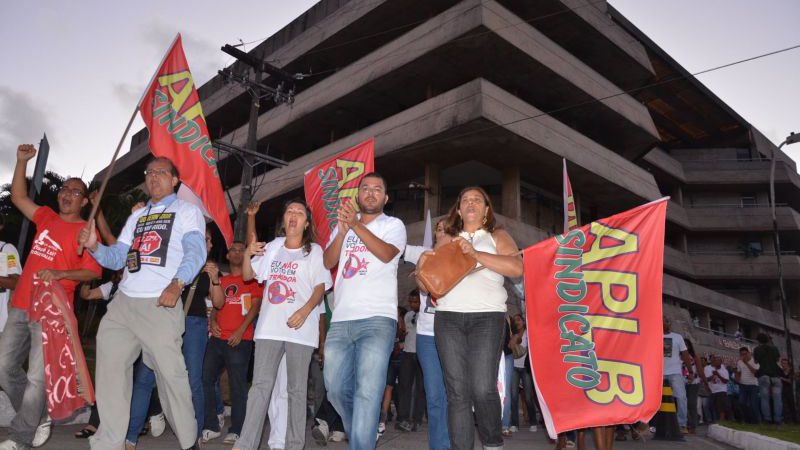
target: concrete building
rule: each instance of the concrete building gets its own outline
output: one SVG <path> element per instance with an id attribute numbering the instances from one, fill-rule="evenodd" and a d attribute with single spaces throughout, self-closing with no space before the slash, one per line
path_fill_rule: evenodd
<path id="1" fill-rule="evenodd" d="M 375 137 L 376 167 L 390 182 L 389 212 L 408 223 L 410 243 L 420 242 L 424 211 L 444 215 L 463 186 L 477 184 L 488 189 L 504 224 L 522 247 L 561 232 L 561 160 L 566 157 L 582 224 L 670 194 L 665 253 L 664 302 L 677 330 L 694 340 L 702 351 L 734 355 L 742 342 L 734 337 L 739 329 L 746 339 L 765 329 L 783 347 L 781 310 L 777 292 L 777 264 L 772 240 L 769 201 L 769 158 L 778 158 L 777 199 L 791 332 L 799 337 L 800 291 L 800 178 L 793 162 L 606 2 L 583 0 L 429 0 L 419 3 L 400 0 L 323 0 L 249 52 L 289 71 L 313 74 L 297 82 L 297 94 L 293 105 L 262 102 L 258 125 L 258 151 L 289 161 L 285 169 L 256 168 L 256 199 L 266 201 L 258 218 L 259 226 L 272 230 L 282 200 L 302 195 L 303 174 L 306 169 L 370 137 Z M 210 132 L 214 139 L 246 146 L 250 96 L 242 89 L 216 76 L 199 89 Z M 145 129 L 134 136 L 131 151 L 117 163 L 111 189 L 123 190 L 140 183 L 148 151 Z M 222 160 L 218 168 L 233 205 L 238 205 L 242 169 L 235 157 Z M 428 189 L 408 187 L 417 183 Z"/>

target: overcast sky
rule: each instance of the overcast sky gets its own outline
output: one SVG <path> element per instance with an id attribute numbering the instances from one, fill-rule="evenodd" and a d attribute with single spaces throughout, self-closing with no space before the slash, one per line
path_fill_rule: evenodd
<path id="1" fill-rule="evenodd" d="M 179 30 L 183 35 L 185 51 L 197 85 L 201 85 L 232 60 L 218 49 L 225 43 L 252 42 L 268 37 L 317 2 L 312 0 L 249 0 L 173 2 L 140 1 L 132 2 L 42 0 L 4 3 L 0 15 L 0 53 L 5 59 L 0 70 L 0 183 L 10 182 L 18 143 L 38 143 L 45 131 L 52 146 L 48 168 L 62 175 L 81 176 L 88 180 L 109 162 L 116 145 L 137 102 L 171 40 Z M 800 43 L 797 21 L 800 16 L 800 0 L 611 0 L 612 4 L 691 73 Z M 800 90 L 797 85 L 800 69 L 800 49 L 700 76 L 699 80 L 777 144 L 791 131 L 800 131 Z M 785 149 L 795 160 L 800 161 L 800 144 Z M 137 117 L 131 135 L 144 126 Z M 122 153 L 128 150 L 129 142 L 124 143 Z"/>

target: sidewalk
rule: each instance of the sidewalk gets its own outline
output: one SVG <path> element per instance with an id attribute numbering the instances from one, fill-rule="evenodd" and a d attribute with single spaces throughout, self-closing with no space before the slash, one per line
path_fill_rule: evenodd
<path id="1" fill-rule="evenodd" d="M 625 450 L 629 449 L 664 450 L 729 450 L 734 448 L 705 437 L 706 427 L 701 427 L 699 435 L 687 436 L 686 442 L 649 441 L 645 443 L 629 441 L 615 443 L 614 449 Z M 427 449 L 427 433 L 424 426 L 420 432 L 404 433 L 395 430 L 391 425 L 379 442 L 377 448 L 384 450 Z M 88 440 L 74 438 L 73 433 L 82 429 L 80 425 L 56 426 L 50 441 L 40 449 L 47 450 L 89 450 Z M 547 441 L 545 433 L 540 429 L 536 434 L 526 430 L 517 433 L 511 438 L 505 440 L 505 450 L 549 450 L 555 447 Z M 177 450 L 180 446 L 169 428 L 159 439 L 146 436 L 141 438 L 137 450 Z M 307 435 L 306 449 L 310 450 L 324 448 L 335 450 L 346 450 L 346 443 L 328 443 L 327 447 L 319 447 L 310 436 L 310 429 Z M 205 444 L 203 448 L 207 450 L 230 450 L 232 446 L 223 444 L 221 438 Z M 7 428 L 0 431 L 0 439 L 6 439 L 8 434 Z M 265 437 L 261 449 L 269 449 L 266 442 L 267 430 L 265 430 Z M 588 448 L 593 449 L 593 445 L 589 443 Z M 477 441 L 475 448 L 480 449 Z M 590 435 L 586 441 L 591 442 Z"/>

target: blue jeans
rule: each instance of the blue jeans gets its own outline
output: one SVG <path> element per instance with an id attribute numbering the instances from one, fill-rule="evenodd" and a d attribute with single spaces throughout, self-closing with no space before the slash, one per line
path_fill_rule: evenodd
<path id="1" fill-rule="evenodd" d="M 447 421 L 447 398 L 441 365 L 433 336 L 417 334 L 416 338 L 417 354 L 419 362 L 422 368 L 427 405 L 428 425 L 428 436 L 429 450 L 451 449 Z"/>
<path id="2" fill-rule="evenodd" d="M 203 382 L 205 405 L 205 423 L 203 428 L 219 432 L 218 409 L 216 392 L 219 385 L 219 379 L 223 369 L 227 368 L 231 397 L 231 425 L 228 431 L 230 433 L 241 434 L 246 411 L 248 390 L 247 375 L 249 364 L 253 349 L 253 340 L 243 340 L 235 347 L 230 347 L 226 341 L 212 336 L 209 341 L 205 353 Z"/>
<path id="3" fill-rule="evenodd" d="M 464 313 L 444 311 L 437 311 L 434 322 L 436 343 L 443 369 L 448 401 L 448 426 L 453 450 L 472 450 L 474 443 L 475 424 L 472 411 L 474 405 L 478 433 L 485 448 L 503 446 L 503 438 L 501 432 L 501 406 L 497 387 L 498 365 L 502 350 L 505 321 L 505 313 L 499 312 L 477 313 Z"/>
<path id="4" fill-rule="evenodd" d="M 670 375 L 664 375 L 664 377 L 669 383 L 672 390 L 674 399 L 676 404 L 678 425 L 683 428 L 687 426 L 687 405 L 686 384 L 685 379 L 682 374 L 674 374 Z"/>
<path id="5" fill-rule="evenodd" d="M 502 428 L 509 428 L 511 424 L 511 412 L 512 386 L 511 386 L 514 369 L 514 359 L 512 354 L 504 355 L 505 373 L 505 401 L 503 405 L 502 416 Z"/>
<path id="6" fill-rule="evenodd" d="M 204 421 L 204 403 L 202 378 L 205 349 L 208 339 L 208 321 L 206 317 L 188 316 L 185 320 L 185 330 L 182 349 L 189 380 L 198 433 L 198 438 L 202 432 Z M 130 420 L 126 440 L 133 443 L 138 443 L 138 434 L 142 429 L 147 418 L 147 412 L 155 382 L 155 375 L 152 369 L 141 363 L 136 369 L 134 377 L 133 394 L 132 393 Z"/>
<path id="7" fill-rule="evenodd" d="M 511 397 L 510 401 L 511 407 L 511 426 L 521 426 L 519 418 L 519 387 L 521 381 L 523 388 L 524 399 L 527 408 L 529 425 L 537 426 L 537 410 L 534 402 L 532 374 L 529 368 L 518 368 L 514 367 L 511 384 Z"/>
<path id="8" fill-rule="evenodd" d="M 782 400 L 782 384 L 779 377 L 770 377 L 765 375 L 758 377 L 760 391 L 761 413 L 764 421 L 769 422 L 781 423 L 783 421 Z M 772 401 L 774 409 L 774 416 L 770 408 L 770 386 L 771 388 Z"/>
<path id="9" fill-rule="evenodd" d="M 759 399 L 759 386 L 755 385 L 749 385 L 741 384 L 739 388 L 739 402 L 746 422 L 758 424 L 761 420 L 760 404 Z"/>
<path id="10" fill-rule="evenodd" d="M 375 449 L 378 426 L 387 370 L 397 328 L 397 321 L 384 317 L 372 317 L 364 319 L 331 323 L 325 342 L 325 366 L 323 372 L 329 400 L 341 416 L 349 440 L 348 449 L 353 450 Z"/>

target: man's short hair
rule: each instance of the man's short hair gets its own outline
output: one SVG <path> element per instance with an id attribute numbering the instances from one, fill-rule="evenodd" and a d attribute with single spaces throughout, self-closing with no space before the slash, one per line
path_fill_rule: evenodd
<path id="1" fill-rule="evenodd" d="M 749 352 L 750 351 L 748 347 L 747 347 L 744 346 L 739 349 L 740 354 L 743 351 Z"/>
<path id="2" fill-rule="evenodd" d="M 757 341 L 761 344 L 767 344 L 769 341 L 769 336 L 765 333 L 762 332 L 757 335 Z"/>
<path id="3" fill-rule="evenodd" d="M 159 157 L 155 157 L 150 161 L 148 162 L 147 166 L 154 162 L 165 162 L 169 164 L 171 173 L 174 177 L 180 178 L 179 173 L 177 168 L 171 159 L 168 158 L 163 156 L 157 156 Z"/>
<path id="4" fill-rule="evenodd" d="M 88 195 L 88 187 L 86 183 L 80 178 L 76 177 L 70 177 L 65 180 L 63 184 L 66 185 L 67 182 L 73 181 L 77 181 L 82 187 L 84 196 Z"/>
<path id="5" fill-rule="evenodd" d="M 368 173 L 363 176 L 359 183 L 359 187 L 363 184 L 364 180 L 368 178 L 375 178 L 380 179 L 382 183 L 384 188 L 384 191 L 387 191 L 388 188 L 387 183 L 385 179 L 382 175 L 377 172 L 372 172 Z"/>

